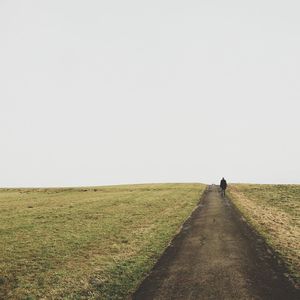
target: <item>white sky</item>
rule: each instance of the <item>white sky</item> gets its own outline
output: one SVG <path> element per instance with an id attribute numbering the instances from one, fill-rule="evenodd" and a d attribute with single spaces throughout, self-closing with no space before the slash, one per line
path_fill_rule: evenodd
<path id="1" fill-rule="evenodd" d="M 193 182 L 218 183 L 222 176 L 233 182 L 286 183 L 300 183 L 300 117 L 300 2 L 271 0 L 234 1 L 208 0 L 197 1 L 155 0 L 150 1 L 98 0 L 83 1 L 73 0 L 0 0 L 0 186 L 67 186 L 151 182 Z"/>

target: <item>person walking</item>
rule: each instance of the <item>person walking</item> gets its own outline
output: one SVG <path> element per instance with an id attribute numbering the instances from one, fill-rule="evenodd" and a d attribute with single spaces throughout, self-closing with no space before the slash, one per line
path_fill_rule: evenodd
<path id="1" fill-rule="evenodd" d="M 222 196 L 225 196 L 225 191 L 227 187 L 227 183 L 225 179 L 223 178 L 225 177 L 223 177 L 220 182 L 220 184 Z"/>

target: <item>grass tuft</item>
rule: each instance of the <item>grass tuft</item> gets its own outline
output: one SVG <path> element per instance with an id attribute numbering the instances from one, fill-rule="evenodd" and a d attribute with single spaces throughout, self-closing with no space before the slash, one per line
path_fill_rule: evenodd
<path id="1" fill-rule="evenodd" d="M 283 259 L 290 270 L 291 275 L 295 278 L 296 282 L 300 285 L 300 185 L 268 185 L 246 184 L 236 184 L 229 187 L 229 193 L 230 197 L 246 218 L 258 232 L 262 234 L 266 240 L 271 246 Z"/>

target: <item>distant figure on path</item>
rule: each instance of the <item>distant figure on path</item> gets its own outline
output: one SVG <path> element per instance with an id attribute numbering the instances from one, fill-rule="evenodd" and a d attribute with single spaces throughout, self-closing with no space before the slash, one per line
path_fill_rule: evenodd
<path id="1" fill-rule="evenodd" d="M 227 187 L 227 183 L 225 179 L 223 178 L 225 177 L 223 177 L 220 182 L 221 192 L 222 192 L 222 196 L 225 196 L 225 191 Z"/>

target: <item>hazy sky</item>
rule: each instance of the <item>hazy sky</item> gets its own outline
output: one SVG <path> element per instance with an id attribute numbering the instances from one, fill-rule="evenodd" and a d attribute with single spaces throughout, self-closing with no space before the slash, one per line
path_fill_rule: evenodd
<path id="1" fill-rule="evenodd" d="M 300 1 L 261 0 L 243 1 L 199 0 L 195 1 L 157 0 L 148 1 L 100 0 L 81 1 L 75 0 L 0 0 L 0 182 L 0 186 L 66 186 L 153 182 L 194 182 L 217 183 L 223 175 L 231 182 L 300 183 Z"/>

